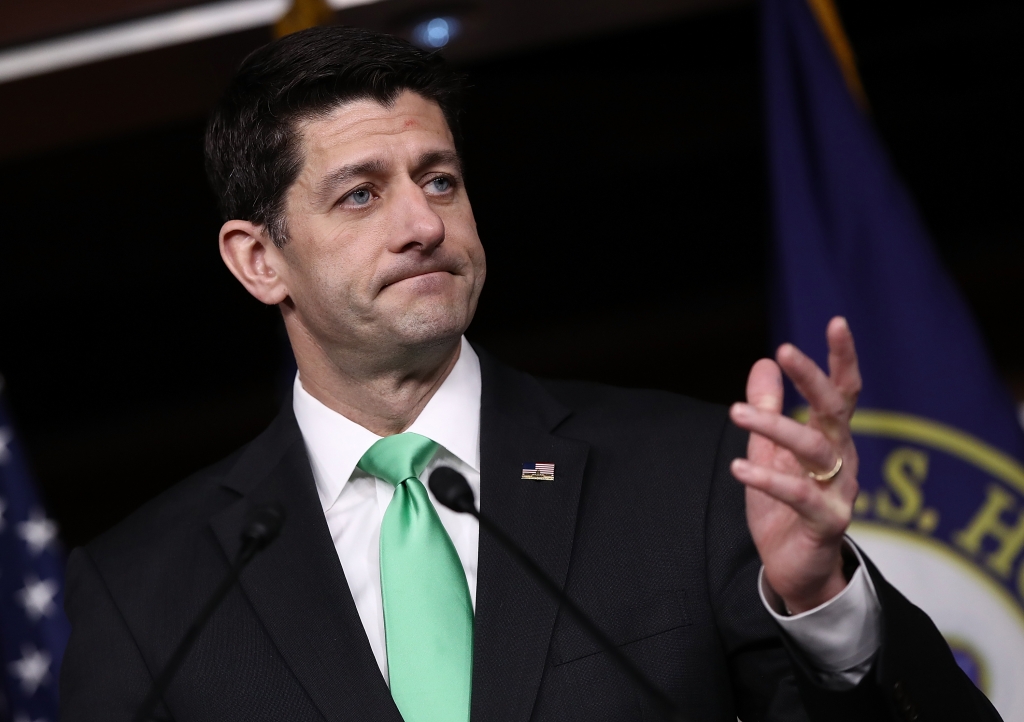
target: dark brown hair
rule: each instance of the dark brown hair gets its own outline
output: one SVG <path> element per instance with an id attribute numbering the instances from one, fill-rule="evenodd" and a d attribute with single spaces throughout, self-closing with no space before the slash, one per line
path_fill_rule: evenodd
<path id="1" fill-rule="evenodd" d="M 369 98 L 389 107 L 401 92 L 407 89 L 439 104 L 458 146 L 460 141 L 458 118 L 463 76 L 453 72 L 436 52 L 424 51 L 399 38 L 350 27 L 328 26 L 309 29 L 272 42 L 249 55 L 235 74 L 213 112 L 205 135 L 206 170 L 225 220 L 242 219 L 264 227 L 279 248 L 288 240 L 283 215 L 283 199 L 304 163 L 295 127 L 298 121 L 323 116 L 345 102 Z"/>

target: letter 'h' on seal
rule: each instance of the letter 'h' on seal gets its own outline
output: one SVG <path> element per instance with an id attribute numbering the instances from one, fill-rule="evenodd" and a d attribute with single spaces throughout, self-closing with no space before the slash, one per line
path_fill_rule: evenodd
<path id="1" fill-rule="evenodd" d="M 439 447 L 437 443 L 416 433 L 404 433 L 380 439 L 360 458 L 358 468 L 395 486 L 395 494 L 385 512 L 380 532 L 380 563 L 387 657 L 392 697 L 406 722 L 468 722 L 470 711 L 474 613 L 465 573 L 453 543 L 444 528 L 419 477 Z"/>

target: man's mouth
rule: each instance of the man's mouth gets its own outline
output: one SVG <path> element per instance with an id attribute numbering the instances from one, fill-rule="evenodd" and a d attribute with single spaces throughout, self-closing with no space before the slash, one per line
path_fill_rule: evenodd
<path id="1" fill-rule="evenodd" d="M 405 281 L 416 279 L 420 279 L 428 276 L 451 275 L 455 274 L 447 269 L 426 269 L 419 271 L 404 275 L 389 281 L 381 286 L 381 290 Z"/>

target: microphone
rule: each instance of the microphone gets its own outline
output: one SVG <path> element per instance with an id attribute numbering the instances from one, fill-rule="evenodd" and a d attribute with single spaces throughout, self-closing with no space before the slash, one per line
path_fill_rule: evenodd
<path id="1" fill-rule="evenodd" d="M 278 536 L 285 520 L 285 512 L 283 506 L 278 503 L 271 503 L 256 508 L 250 514 L 241 534 L 243 545 L 239 555 L 249 549 L 247 560 L 266 547 Z"/>
<path id="2" fill-rule="evenodd" d="M 597 641 L 633 682 L 658 704 L 667 719 L 677 722 L 684 722 L 684 717 L 675 702 L 646 676 L 615 644 L 608 636 L 516 542 L 499 526 L 477 508 L 473 492 L 464 476 L 450 467 L 438 467 L 430 474 L 429 487 L 437 500 L 453 511 L 470 514 L 478 520 L 481 527 L 494 537 L 517 562 L 530 573 L 551 596 L 569 611 L 592 638 Z"/>
<path id="3" fill-rule="evenodd" d="M 166 664 L 154 680 L 149 692 L 137 709 L 132 722 L 145 722 L 151 718 L 154 710 L 203 629 L 221 603 L 238 581 L 241 573 L 257 553 L 267 547 L 278 535 L 284 523 L 286 515 L 283 506 L 278 503 L 271 503 L 256 508 L 250 512 L 243 527 L 241 536 L 242 544 L 227 573 L 188 629 Z"/>

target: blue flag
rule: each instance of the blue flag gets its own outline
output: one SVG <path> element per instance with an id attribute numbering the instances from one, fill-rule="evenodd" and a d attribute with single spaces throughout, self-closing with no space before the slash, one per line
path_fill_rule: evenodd
<path id="1" fill-rule="evenodd" d="M 855 336 L 865 386 L 852 424 L 861 464 L 852 535 L 893 583 L 937 622 L 962 667 L 986 693 L 1005 719 L 1024 719 L 1024 485 L 1024 436 L 1011 400 L 995 372 L 967 308 L 941 264 L 911 200 L 894 171 L 862 105 L 851 55 L 830 0 L 764 0 L 762 7 L 763 59 L 776 249 L 774 319 L 776 340 L 793 342 L 826 368 L 827 349 L 823 331 L 832 315 L 845 315 Z"/>
<path id="2" fill-rule="evenodd" d="M 0 687 L 0 720 L 14 722 L 56 722 L 58 715 L 58 677 L 60 664 L 71 626 L 63 613 L 63 556 L 58 544 L 56 525 L 45 515 L 18 443 L 6 408 L 0 395 L 0 645 L 2 649 L 3 683 Z"/>

